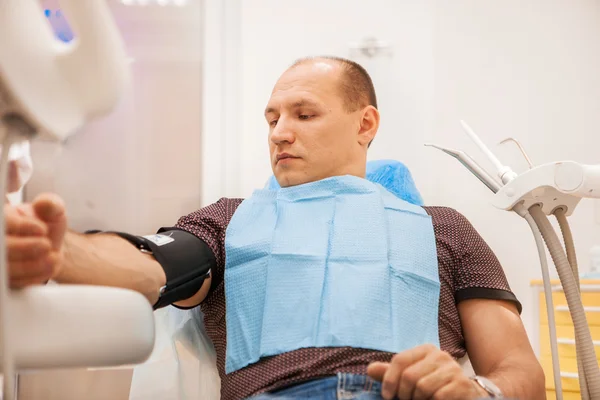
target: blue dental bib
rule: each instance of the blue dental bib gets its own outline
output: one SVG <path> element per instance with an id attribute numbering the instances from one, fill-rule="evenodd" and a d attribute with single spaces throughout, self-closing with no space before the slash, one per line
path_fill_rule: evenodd
<path id="1" fill-rule="evenodd" d="M 428 342 L 439 346 L 438 329 L 439 280 L 435 238 L 431 219 L 422 208 L 397 197 L 378 184 L 352 176 L 341 176 L 277 190 L 258 190 L 239 206 L 228 226 L 225 243 L 226 251 L 225 281 L 227 337 L 226 373 L 231 373 L 257 361 L 261 358 L 308 347 L 355 347 L 390 352 L 399 352 Z"/>

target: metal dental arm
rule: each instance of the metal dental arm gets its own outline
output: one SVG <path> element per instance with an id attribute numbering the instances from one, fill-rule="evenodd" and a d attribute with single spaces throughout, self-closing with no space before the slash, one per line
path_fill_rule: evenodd
<path id="1" fill-rule="evenodd" d="M 445 152 L 458 160 L 494 193 L 493 203 L 497 208 L 515 212 L 526 220 L 531 228 L 535 238 L 541 265 L 548 314 L 554 377 L 557 398 L 562 400 L 562 390 L 553 310 L 552 293 L 543 240 L 548 248 L 558 272 L 575 328 L 576 344 L 581 393 L 583 399 L 600 399 L 600 372 L 596 358 L 594 347 L 581 300 L 574 247 L 566 217 L 572 214 L 582 197 L 591 197 L 600 198 L 600 165 L 585 165 L 572 161 L 553 162 L 534 167 L 519 143 L 515 141 L 528 161 L 530 169 L 522 174 L 515 173 L 510 167 L 503 165 L 466 123 L 461 120 L 461 125 L 466 133 L 477 145 L 496 168 L 496 176 L 500 179 L 502 184 L 465 153 L 430 144 L 426 144 Z M 559 221 L 569 255 L 567 256 L 546 215 L 555 215 Z"/>
<path id="2" fill-rule="evenodd" d="M 497 193 L 500 189 L 502 185 L 482 168 L 480 165 L 467 154 L 461 151 L 454 150 L 446 148 L 431 144 L 426 144 L 426 146 L 433 147 L 442 151 L 458 160 L 464 166 L 483 183 L 494 193 Z"/>

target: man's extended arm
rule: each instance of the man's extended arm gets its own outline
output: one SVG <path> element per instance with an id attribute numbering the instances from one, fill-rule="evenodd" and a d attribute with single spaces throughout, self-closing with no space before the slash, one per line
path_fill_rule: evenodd
<path id="1" fill-rule="evenodd" d="M 159 295 L 159 289 L 165 285 L 166 277 L 164 270 L 152 255 L 143 253 L 125 239 L 113 234 L 104 234 L 86 235 L 66 231 L 67 222 L 64 205 L 56 195 L 42 195 L 31 204 L 18 207 L 5 206 L 6 228 L 11 286 L 20 287 L 43 282 L 50 278 L 60 283 L 85 284 L 109 286 L 131 289 L 139 292 L 145 296 L 151 304 L 155 304 Z M 209 278 L 204 281 L 201 289 L 192 298 L 176 304 L 184 306 L 197 304 L 206 296 L 212 280 Z"/>
<path id="2" fill-rule="evenodd" d="M 152 255 L 141 252 L 129 242 L 114 234 L 105 234 L 85 235 L 69 232 L 65 236 L 62 267 L 55 280 L 60 283 L 92 284 L 127 288 L 140 292 L 153 304 L 158 300 L 159 290 L 166 282 L 166 276 L 164 270 Z M 175 304 L 184 307 L 197 305 L 204 299 L 210 287 L 211 281 L 209 276 L 204 282 L 201 289 L 191 298 Z"/>
<path id="3" fill-rule="evenodd" d="M 135 290 L 142 294 L 153 304 L 158 300 L 159 290 L 165 283 L 166 279 L 164 271 L 152 255 L 142 253 L 128 242 L 118 236 L 111 234 L 84 235 L 71 232 L 67 232 L 64 238 L 62 264 L 58 274 L 54 280 L 60 283 L 90 284 L 119 287 Z"/>

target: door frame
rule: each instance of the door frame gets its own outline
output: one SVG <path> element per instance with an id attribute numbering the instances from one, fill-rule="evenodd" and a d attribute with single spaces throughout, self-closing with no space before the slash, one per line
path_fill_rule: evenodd
<path id="1" fill-rule="evenodd" d="M 240 0 L 203 0 L 203 38 L 202 43 L 203 65 L 202 96 L 202 172 L 201 191 L 202 207 L 210 204 L 222 197 L 238 197 L 240 190 L 240 159 L 241 147 L 240 129 L 242 112 L 241 95 L 241 73 L 243 66 L 241 62 L 241 7 Z"/>

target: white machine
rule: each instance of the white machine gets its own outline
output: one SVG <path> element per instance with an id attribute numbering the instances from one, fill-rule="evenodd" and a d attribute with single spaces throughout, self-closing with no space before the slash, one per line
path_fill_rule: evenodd
<path id="1" fill-rule="evenodd" d="M 12 142 L 34 138 L 61 141 L 74 133 L 88 121 L 112 110 L 129 80 L 126 56 L 122 42 L 104 0 L 62 0 L 61 5 L 76 34 L 75 40 L 67 44 L 56 39 L 37 0 L 1 0 L 0 5 L 0 141 L 2 145 L 2 156 L 0 162 L 0 191 L 3 196 L 7 175 L 7 155 Z M 4 241 L 5 224 L 4 214 L 0 212 L 0 350 L 3 379 L 3 400 L 15 400 L 15 374 L 19 369 L 32 368 L 107 367 L 144 362 L 148 358 L 154 346 L 154 324 L 152 308 L 142 295 L 129 290 L 101 287 L 60 285 L 28 288 L 16 291 L 8 289 L 7 257 Z"/>
<path id="2" fill-rule="evenodd" d="M 461 121 L 462 126 L 466 133 L 478 146 L 497 170 L 496 176 L 489 174 L 469 156 L 463 152 L 428 144 L 445 152 L 458 160 L 494 193 L 493 204 L 500 209 L 515 212 L 526 220 L 530 226 L 535 238 L 541 263 L 549 324 L 553 364 L 553 369 L 557 398 L 562 400 L 562 394 L 551 286 L 544 245 L 545 242 L 557 269 L 574 325 L 575 331 L 578 367 L 578 376 L 583 399 L 600 399 L 600 374 L 593 343 L 581 299 L 579 288 L 579 276 L 575 251 L 567 217 L 573 213 L 581 198 L 586 197 L 600 198 L 600 165 L 584 165 L 571 161 L 554 162 L 538 166 L 533 166 L 519 143 L 515 141 L 519 146 L 530 166 L 529 170 L 519 175 L 501 163 L 466 123 Z M 548 219 L 547 215 L 553 215 L 557 218 L 565 243 L 566 253 Z"/>

